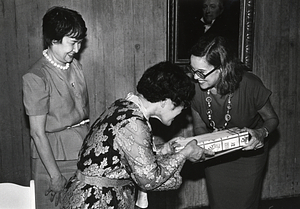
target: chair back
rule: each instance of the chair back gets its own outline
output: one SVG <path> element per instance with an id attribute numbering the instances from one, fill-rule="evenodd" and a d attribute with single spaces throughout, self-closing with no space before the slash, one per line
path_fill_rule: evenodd
<path id="1" fill-rule="evenodd" d="M 30 186 L 22 186 L 17 184 L 11 183 L 0 183 L 0 209 L 34 209 L 36 208 L 35 203 L 35 189 L 34 180 L 30 180 Z"/>

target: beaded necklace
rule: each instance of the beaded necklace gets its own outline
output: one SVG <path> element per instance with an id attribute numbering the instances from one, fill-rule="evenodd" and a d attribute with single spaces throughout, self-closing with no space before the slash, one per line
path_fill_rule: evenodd
<path id="1" fill-rule="evenodd" d="M 207 91 L 207 96 L 205 100 L 206 100 L 207 104 L 207 111 L 206 111 L 209 122 L 209 124 L 213 129 L 214 130 L 224 130 L 228 124 L 228 123 L 231 119 L 230 110 L 232 109 L 232 105 L 231 101 L 232 95 L 233 97 L 232 93 L 229 94 L 228 101 L 226 108 L 227 108 L 226 113 L 224 118 L 225 120 L 225 122 L 223 126 L 224 127 L 218 128 L 214 125 L 216 125 L 213 119 L 212 118 L 212 105 L 211 107 L 212 97 L 210 95 L 210 90 Z"/>
<path id="2" fill-rule="evenodd" d="M 53 61 L 48 55 L 47 52 L 48 50 L 46 49 L 44 50 L 43 51 L 43 56 L 54 66 L 62 70 L 67 70 L 69 68 L 70 64 L 71 63 L 66 63 L 66 65 L 64 66 L 62 66 Z"/>

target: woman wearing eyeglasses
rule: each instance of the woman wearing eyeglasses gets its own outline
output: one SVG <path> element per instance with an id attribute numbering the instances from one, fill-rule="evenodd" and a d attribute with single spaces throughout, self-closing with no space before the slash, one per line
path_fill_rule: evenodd
<path id="1" fill-rule="evenodd" d="M 228 41 L 221 37 L 207 36 L 203 36 L 199 41 L 191 50 L 190 64 L 188 68 L 193 77 L 197 82 L 196 89 L 196 93 L 192 101 L 192 110 L 194 134 L 198 135 L 206 133 L 235 127 L 246 128 L 250 135 L 250 142 L 241 150 L 207 161 L 205 170 L 210 209 L 230 209 L 235 208 L 244 209 L 249 208 L 253 209 L 258 207 L 261 191 L 263 175 L 267 157 L 268 147 L 268 140 L 265 140 L 271 132 L 275 130 L 279 122 L 278 117 L 273 108 L 270 101 L 271 91 L 265 87 L 260 78 L 248 71 L 249 69 L 239 61 Z"/>

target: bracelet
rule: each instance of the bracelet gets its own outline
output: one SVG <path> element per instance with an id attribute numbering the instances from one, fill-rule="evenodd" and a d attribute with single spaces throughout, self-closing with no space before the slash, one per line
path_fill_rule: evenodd
<path id="1" fill-rule="evenodd" d="M 268 137 L 269 133 L 268 129 L 265 127 L 262 128 L 265 130 L 265 138 Z"/>

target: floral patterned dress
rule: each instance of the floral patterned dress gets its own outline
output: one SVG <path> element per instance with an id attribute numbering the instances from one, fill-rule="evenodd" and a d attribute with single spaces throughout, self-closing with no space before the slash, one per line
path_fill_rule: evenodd
<path id="1" fill-rule="evenodd" d="M 63 197 L 62 208 L 76 208 L 127 209 L 134 208 L 136 186 L 143 190 L 152 190 L 157 191 L 164 190 L 177 189 L 182 182 L 179 172 L 185 161 L 185 157 L 179 153 L 163 155 L 159 155 L 155 150 L 153 143 L 153 137 L 148 120 L 144 115 L 142 111 L 141 104 L 124 99 L 119 99 L 98 118 L 93 125 L 83 144 L 79 154 L 78 169 L 83 175 L 91 177 L 105 177 L 111 179 L 130 179 L 131 183 L 124 186 L 106 186 L 93 185 L 80 181 L 76 175 L 71 178 L 67 184 L 65 193 Z"/>

